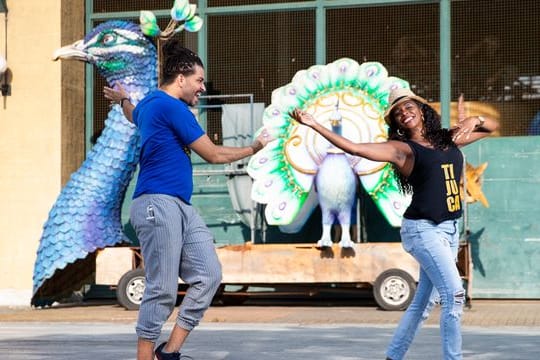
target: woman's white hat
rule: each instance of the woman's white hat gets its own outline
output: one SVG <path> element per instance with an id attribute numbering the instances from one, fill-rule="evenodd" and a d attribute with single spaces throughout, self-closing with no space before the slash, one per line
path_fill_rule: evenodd
<path id="1" fill-rule="evenodd" d="M 386 123 L 390 126 L 391 120 L 390 115 L 395 106 L 396 106 L 407 100 L 412 99 L 424 104 L 429 104 L 425 99 L 421 97 L 416 95 L 411 89 L 407 88 L 397 88 L 390 91 L 389 97 L 389 105 L 384 114 L 384 118 Z"/>

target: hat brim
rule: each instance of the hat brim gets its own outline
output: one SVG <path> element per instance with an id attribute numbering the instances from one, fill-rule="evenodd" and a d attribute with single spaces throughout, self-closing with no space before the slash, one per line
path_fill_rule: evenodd
<path id="1" fill-rule="evenodd" d="M 385 122 L 389 125 L 391 124 L 391 113 L 394 108 L 398 105 L 408 100 L 414 100 L 424 104 L 428 104 L 428 102 L 423 98 L 419 96 L 415 95 L 405 95 L 401 97 L 400 97 L 393 102 L 386 110 L 384 114 L 384 118 Z"/>

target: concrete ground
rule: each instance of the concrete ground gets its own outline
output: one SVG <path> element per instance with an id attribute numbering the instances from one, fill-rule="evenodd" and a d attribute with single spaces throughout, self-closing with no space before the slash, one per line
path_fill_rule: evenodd
<path id="1" fill-rule="evenodd" d="M 384 353 L 395 326 L 385 325 L 335 324 L 331 325 L 315 324 L 310 325 L 247 323 L 240 324 L 228 323 L 202 323 L 190 336 L 183 349 L 183 353 L 189 356 L 184 359 L 207 360 L 363 360 L 385 359 Z M 134 359 L 136 338 L 133 331 L 133 324 L 45 322 L 11 322 L 0 324 L 0 357 L 4 360 L 38 360 L 61 359 L 71 360 Z M 487 328 L 465 327 L 463 331 L 463 348 L 464 360 L 537 360 L 538 355 L 540 332 L 539 328 Z M 430 360 L 441 359 L 438 327 L 429 326 L 422 329 L 411 346 L 407 359 L 414 360 Z M 165 330 L 167 334 L 171 327 L 169 323 Z"/>
<path id="2" fill-rule="evenodd" d="M 360 360 L 384 359 L 384 352 L 402 312 L 383 311 L 368 302 L 310 302 L 300 301 L 278 302 L 274 301 L 251 301 L 243 306 L 211 306 L 201 324 L 190 336 L 182 351 L 196 360 L 303 360 L 307 359 Z M 134 359 L 136 338 L 134 331 L 137 311 L 127 311 L 113 303 L 94 302 L 81 304 L 64 305 L 46 309 L 14 308 L 0 308 L 0 358 L 8 360 L 52 359 Z M 473 300 L 471 309 L 466 309 L 463 318 L 463 342 L 464 358 L 472 360 L 537 360 L 540 347 L 540 301 Z M 437 310 L 415 339 L 407 358 L 413 360 L 429 360 L 440 359 L 440 342 Z M 165 339 L 174 322 L 171 317 L 161 338 Z"/>
<path id="3" fill-rule="evenodd" d="M 399 311 L 385 311 L 378 308 L 368 300 L 353 301 L 349 300 L 325 300 L 317 301 L 295 300 L 284 301 L 268 300 L 255 300 L 240 306 L 211 306 L 202 322 L 209 323 L 242 323 L 317 324 L 338 324 L 342 323 L 359 324 L 383 324 L 393 325 L 397 323 L 403 313 Z M 0 307 L 0 322 L 57 322 L 98 322 L 131 323 L 136 321 L 138 311 L 128 311 L 118 305 L 113 301 L 94 301 L 85 303 L 62 305 L 44 309 Z M 465 309 L 462 321 L 463 326 L 491 327 L 496 326 L 524 326 L 540 327 L 540 301 L 528 300 L 473 300 L 470 308 Z M 438 325 L 439 310 L 435 308 L 426 325 Z"/>

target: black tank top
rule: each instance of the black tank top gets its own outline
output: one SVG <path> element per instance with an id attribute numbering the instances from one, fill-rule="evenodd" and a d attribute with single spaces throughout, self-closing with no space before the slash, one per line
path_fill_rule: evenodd
<path id="1" fill-rule="evenodd" d="M 411 141 L 407 141 L 414 154 L 414 166 L 408 180 L 413 189 L 412 201 L 403 216 L 408 219 L 426 219 L 431 220 L 438 224 L 444 221 L 459 218 L 462 213 L 462 205 L 460 195 L 460 183 L 463 166 L 463 155 L 457 147 L 453 146 L 445 150 L 431 149 Z"/>

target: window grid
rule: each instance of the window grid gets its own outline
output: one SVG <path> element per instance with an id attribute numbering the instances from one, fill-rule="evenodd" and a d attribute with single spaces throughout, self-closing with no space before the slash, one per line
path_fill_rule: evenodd
<path id="1" fill-rule="evenodd" d="M 451 99 L 454 103 L 461 92 L 472 105 L 480 101 L 488 104 L 489 110 L 501 118 L 501 136 L 540 135 L 540 49 L 533 44 L 539 33 L 535 20 L 539 18 L 540 10 L 536 0 L 470 0 L 451 2 L 451 37 L 452 69 Z M 270 103 L 273 90 L 290 82 L 296 71 L 307 68 L 316 62 L 316 20 L 314 10 L 249 13 L 210 14 L 206 20 L 207 44 L 203 44 L 207 51 L 207 80 L 210 94 L 254 94 L 255 102 Z M 392 76 L 397 76 L 409 81 L 415 92 L 431 101 L 438 102 L 440 98 L 439 3 L 398 5 L 356 6 L 340 8 L 337 0 L 332 8 L 326 9 L 326 63 L 345 56 L 352 58 L 360 63 L 366 61 L 380 61 Z M 118 1 L 94 0 L 92 8 L 96 17 L 108 12 L 130 12 L 142 10 L 165 10 L 171 8 L 172 0 L 140 0 Z M 99 133 L 104 126 L 103 121 L 108 110 L 108 103 L 102 96 L 103 81 L 97 73 L 94 77 L 94 133 Z M 245 5 L 284 4 L 299 1 L 266 0 L 208 0 L 208 8 Z M 209 112 L 208 128 L 216 142 L 220 143 L 219 111 Z M 196 52 L 197 34 L 183 34 L 186 45 Z M 169 19 L 159 19 L 160 27 L 165 27 Z"/>

